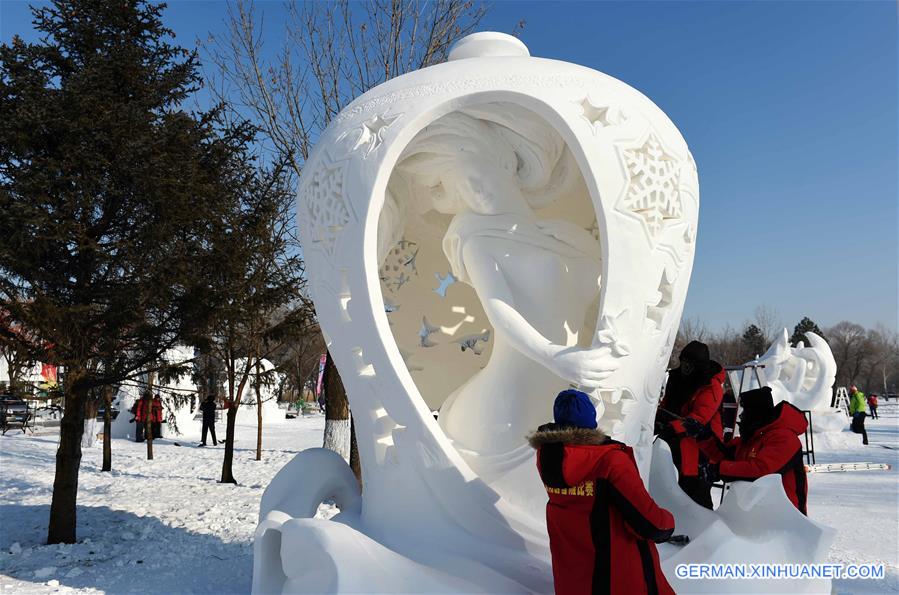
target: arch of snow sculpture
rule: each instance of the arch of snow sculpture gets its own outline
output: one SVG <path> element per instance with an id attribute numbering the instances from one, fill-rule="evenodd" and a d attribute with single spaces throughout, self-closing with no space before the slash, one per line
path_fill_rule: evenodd
<path id="1" fill-rule="evenodd" d="M 607 75 L 573 64 L 531 57 L 521 41 L 499 33 L 478 33 L 459 41 L 447 62 L 388 81 L 355 100 L 328 126 L 305 166 L 299 189 L 299 218 L 311 288 L 322 329 L 345 384 L 353 413 L 363 473 L 364 494 L 348 477 L 346 462 L 315 449 L 301 453 L 273 479 L 263 499 L 254 547 L 254 592 L 399 592 L 413 590 L 463 592 L 552 592 L 552 577 L 543 505 L 547 499 L 524 435 L 550 418 L 555 393 L 573 383 L 592 393 L 604 430 L 635 448 L 644 477 L 649 477 L 654 413 L 679 321 L 692 267 L 699 200 L 696 166 L 681 135 L 661 110 L 636 90 Z M 316 505 L 328 497 L 345 504 L 331 522 L 311 518 Z"/>

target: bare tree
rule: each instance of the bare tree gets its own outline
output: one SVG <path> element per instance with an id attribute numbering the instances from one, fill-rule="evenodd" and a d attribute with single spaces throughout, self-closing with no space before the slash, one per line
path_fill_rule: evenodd
<path id="1" fill-rule="evenodd" d="M 870 348 L 866 330 L 860 325 L 846 321 L 842 321 L 829 329 L 830 346 L 837 364 L 838 371 L 837 376 L 837 385 L 848 386 L 857 382 L 863 369 L 865 360 L 869 356 Z"/>
<path id="2" fill-rule="evenodd" d="M 861 380 L 866 391 L 889 393 L 889 380 L 894 370 L 897 370 L 897 359 L 899 359 L 899 339 L 896 331 L 890 330 L 881 324 L 873 329 L 867 329 L 866 338 L 868 347 L 867 356 L 863 362 Z"/>
<path id="3" fill-rule="evenodd" d="M 781 316 L 776 309 L 768 305 L 762 305 L 755 308 L 753 323 L 760 329 L 766 346 L 770 344 L 782 331 L 784 327 Z"/>
<path id="4" fill-rule="evenodd" d="M 705 324 L 698 317 L 687 317 L 681 319 L 676 338 L 669 361 L 669 368 L 677 367 L 678 363 L 678 356 L 682 349 L 690 342 L 695 340 L 700 341 L 707 339 L 709 332 Z"/>
<path id="5" fill-rule="evenodd" d="M 262 19 L 252 2 L 238 0 L 229 6 L 227 36 L 213 39 L 207 48 L 217 69 L 208 78 L 213 81 L 213 92 L 262 129 L 268 142 L 267 148 L 288 161 L 295 173 L 299 173 L 317 138 L 338 112 L 354 98 L 388 79 L 444 60 L 452 43 L 473 30 L 487 11 L 485 5 L 467 0 L 437 0 L 430 2 L 411 0 L 371 0 L 355 3 L 344 0 L 333 2 L 286 2 L 285 39 L 275 61 L 267 60 L 263 51 L 263 38 L 258 29 Z"/>
<path id="6" fill-rule="evenodd" d="M 229 6 L 227 36 L 213 39 L 206 47 L 217 70 L 208 75 L 213 92 L 236 111 L 235 117 L 249 119 L 260 128 L 265 138 L 265 148 L 279 161 L 289 164 L 293 174 L 298 177 L 317 138 L 338 112 L 354 98 L 388 79 L 444 60 L 453 42 L 473 30 L 486 12 L 486 5 L 468 0 L 369 0 L 357 3 L 341 0 L 333 2 L 288 2 L 284 42 L 274 61 L 267 60 L 259 27 L 262 19 L 252 2 L 238 0 Z M 342 432 L 343 426 L 352 427 L 348 419 L 349 410 L 342 384 L 332 377 L 337 373 L 334 367 L 326 394 L 328 414 L 324 445 L 342 453 L 348 452 L 351 432 Z"/>

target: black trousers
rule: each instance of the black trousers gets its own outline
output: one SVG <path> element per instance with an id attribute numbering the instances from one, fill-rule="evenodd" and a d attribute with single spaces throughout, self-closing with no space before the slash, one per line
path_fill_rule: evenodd
<path id="1" fill-rule="evenodd" d="M 867 413 L 861 412 L 853 414 L 851 426 L 851 430 L 855 433 L 860 433 L 863 437 L 863 444 L 866 445 L 868 444 L 868 439 L 866 431 L 864 426 L 866 414 Z"/>
<path id="2" fill-rule="evenodd" d="M 207 440 L 207 430 L 211 435 L 213 445 L 217 445 L 217 442 L 215 430 L 215 421 L 209 422 L 203 419 L 202 426 L 202 438 L 201 443 L 205 445 Z"/>
<path id="3" fill-rule="evenodd" d="M 681 476 L 678 481 L 678 484 L 685 493 L 696 503 L 710 510 L 714 508 L 711 495 L 711 485 L 706 482 L 699 477 L 687 477 Z"/>
<path id="4" fill-rule="evenodd" d="M 671 448 L 673 462 L 678 471 L 678 484 L 683 491 L 696 503 L 710 510 L 714 509 L 711 494 L 711 485 L 698 476 L 685 476 L 681 474 L 680 440 L 675 437 L 666 440 Z M 699 458 L 700 465 L 709 461 L 701 452 Z"/>
<path id="5" fill-rule="evenodd" d="M 870 407 L 872 419 L 876 419 L 878 418 L 877 411 L 877 406 L 872 406 L 874 407 Z"/>

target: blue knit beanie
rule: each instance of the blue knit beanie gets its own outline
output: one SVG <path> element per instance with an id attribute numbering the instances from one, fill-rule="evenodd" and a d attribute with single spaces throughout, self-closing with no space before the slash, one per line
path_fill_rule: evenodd
<path id="1" fill-rule="evenodd" d="M 593 429 L 597 428 L 596 415 L 596 410 L 589 397 L 586 393 L 573 389 L 568 389 L 559 393 L 555 401 L 553 410 L 555 423 L 564 426 L 572 426 L 582 428 Z"/>

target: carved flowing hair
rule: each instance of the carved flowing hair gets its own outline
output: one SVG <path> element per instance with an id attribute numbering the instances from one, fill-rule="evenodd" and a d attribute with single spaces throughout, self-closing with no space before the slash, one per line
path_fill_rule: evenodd
<path id="1" fill-rule="evenodd" d="M 460 167 L 460 154 L 512 174 L 527 204 L 536 210 L 545 207 L 570 191 L 580 174 L 574 159 L 559 133 L 541 117 L 530 110 L 511 103 L 489 103 L 459 110 L 442 117 L 420 131 L 404 151 L 392 176 L 379 225 L 379 262 L 401 238 L 407 217 L 412 213 L 421 214 L 433 209 L 435 193 L 443 192 L 441 182 L 447 173 Z"/>

